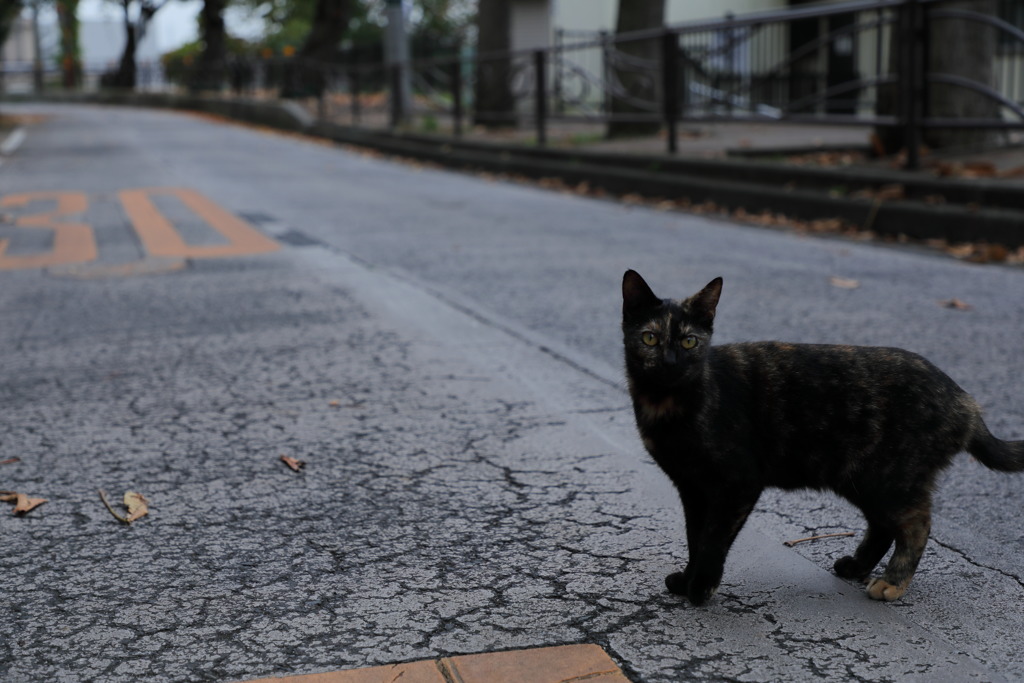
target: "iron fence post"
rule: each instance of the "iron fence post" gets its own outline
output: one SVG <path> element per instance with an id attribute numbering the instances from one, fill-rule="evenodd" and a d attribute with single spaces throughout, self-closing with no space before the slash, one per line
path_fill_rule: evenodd
<path id="1" fill-rule="evenodd" d="M 317 97 L 317 109 L 319 122 L 327 120 L 326 99 L 327 84 L 329 81 L 328 71 L 329 67 L 325 64 L 319 64 L 320 73 L 321 73 Z"/>
<path id="2" fill-rule="evenodd" d="M 462 95 L 463 86 L 462 79 L 462 61 L 460 56 L 453 64 L 452 83 L 453 111 L 452 109 L 453 123 L 453 134 L 457 137 L 461 137 L 462 133 L 463 106 Z"/>
<path id="3" fill-rule="evenodd" d="M 554 42 L 555 50 L 553 53 L 555 68 L 554 67 L 553 99 L 556 115 L 563 115 L 565 112 L 565 105 L 563 97 L 563 89 L 561 69 L 562 60 L 564 56 L 563 52 L 564 36 L 564 29 L 558 28 L 555 32 Z"/>
<path id="4" fill-rule="evenodd" d="M 666 30 L 662 36 L 662 88 L 663 114 L 667 132 L 667 152 L 674 155 L 677 151 L 678 85 L 678 37 L 670 30 Z"/>
<path id="5" fill-rule="evenodd" d="M 402 63 L 394 63 L 389 67 L 390 85 L 389 101 L 390 107 L 390 120 L 389 125 L 392 130 L 397 129 L 402 117 L 402 104 L 401 100 L 402 96 L 401 91 L 402 83 L 401 79 L 402 75 Z"/>
<path id="6" fill-rule="evenodd" d="M 350 72 L 350 86 L 351 112 L 353 125 L 359 125 L 361 116 L 359 95 L 360 93 L 360 85 L 359 72 L 358 68 L 352 68 Z"/>
<path id="7" fill-rule="evenodd" d="M 904 132 L 903 138 L 907 153 L 905 167 L 912 170 L 920 167 L 920 147 L 922 140 L 922 121 L 924 106 L 924 85 L 927 66 L 923 53 L 924 41 L 924 14 L 923 7 L 918 0 L 906 0 L 899 8 L 898 26 L 900 50 L 898 80 L 900 93 L 899 104 L 900 123 Z"/>
<path id="8" fill-rule="evenodd" d="M 612 85 L 614 81 L 614 67 L 612 61 L 614 57 L 613 51 L 615 48 L 607 31 L 599 31 L 602 55 L 602 83 L 604 99 L 604 111 L 610 116 L 612 112 L 613 92 Z"/>
<path id="9" fill-rule="evenodd" d="M 546 53 L 542 50 L 535 50 L 534 55 L 535 81 L 535 108 L 537 143 L 540 147 L 546 145 L 546 121 L 547 115 L 546 88 Z"/>

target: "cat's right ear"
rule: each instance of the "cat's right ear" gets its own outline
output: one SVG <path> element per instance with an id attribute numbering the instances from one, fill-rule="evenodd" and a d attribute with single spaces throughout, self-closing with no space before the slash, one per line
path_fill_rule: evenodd
<path id="1" fill-rule="evenodd" d="M 622 283 L 623 305 L 623 313 L 628 314 L 633 311 L 637 311 L 656 307 L 662 303 L 641 276 L 635 270 L 627 270 L 624 275 Z"/>

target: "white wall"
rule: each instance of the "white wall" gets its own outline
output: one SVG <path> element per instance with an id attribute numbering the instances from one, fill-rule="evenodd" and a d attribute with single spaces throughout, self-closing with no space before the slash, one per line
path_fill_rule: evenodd
<path id="1" fill-rule="evenodd" d="M 610 31 L 614 30 L 619 0 L 550 0 L 553 12 L 553 28 L 558 29 L 597 31 L 601 30 Z M 672 24 L 700 20 L 722 18 L 728 11 L 736 14 L 777 9 L 787 7 L 787 0 L 666 0 L 666 24 Z"/>
<path id="2" fill-rule="evenodd" d="M 745 13 L 775 10 L 790 6 L 786 0 L 668 0 L 666 8 L 666 24 L 673 24 L 699 20 L 723 18 L 728 11 L 737 15 Z"/>
<path id="3" fill-rule="evenodd" d="M 82 65 L 87 70 L 104 70 L 117 65 L 123 52 L 126 38 L 124 24 L 118 20 L 85 20 L 79 22 L 79 43 Z M 136 50 L 136 64 L 159 61 L 160 52 L 155 35 L 152 31 L 147 30 L 146 34 Z"/>
<path id="4" fill-rule="evenodd" d="M 551 22 L 552 12 L 549 0 L 515 0 L 512 5 L 511 18 L 511 50 L 521 50 L 547 47 L 550 43 L 553 28 Z"/>
<path id="5" fill-rule="evenodd" d="M 26 17 L 17 17 L 14 22 L 0 54 L 0 59 L 10 67 L 15 63 L 19 66 L 29 65 L 33 62 L 35 55 L 33 40 L 31 20 Z"/>

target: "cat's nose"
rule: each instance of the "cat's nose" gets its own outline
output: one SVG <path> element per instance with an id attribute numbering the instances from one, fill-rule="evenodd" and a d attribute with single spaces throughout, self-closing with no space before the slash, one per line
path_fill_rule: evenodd
<path id="1" fill-rule="evenodd" d="M 679 360 L 677 352 L 675 349 L 670 348 L 665 351 L 664 356 L 664 362 L 667 364 L 672 365 L 676 364 Z"/>

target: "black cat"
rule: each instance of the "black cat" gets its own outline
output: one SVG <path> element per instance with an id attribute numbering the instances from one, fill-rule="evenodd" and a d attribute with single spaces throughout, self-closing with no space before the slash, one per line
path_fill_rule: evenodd
<path id="1" fill-rule="evenodd" d="M 919 562 L 929 534 L 931 495 L 936 475 L 963 449 L 990 468 L 1005 471 L 1024 471 L 1024 441 L 1003 442 L 990 434 L 973 399 L 943 372 L 922 357 L 902 349 L 761 342 L 710 346 L 713 323 L 722 285 L 721 277 L 687 300 L 658 299 L 640 275 L 630 269 L 623 278 L 623 328 L 627 376 L 638 428 L 646 449 L 679 490 L 685 515 L 689 561 L 684 571 L 666 577 L 667 588 L 698 606 L 708 600 L 718 587 L 729 549 L 764 488 L 831 490 L 847 499 L 864 512 L 869 528 L 853 555 L 840 558 L 833 567 L 839 576 L 864 581 L 895 541 L 895 549 L 882 576 L 871 581 L 866 590 L 872 599 L 895 600 L 904 594 Z"/>

